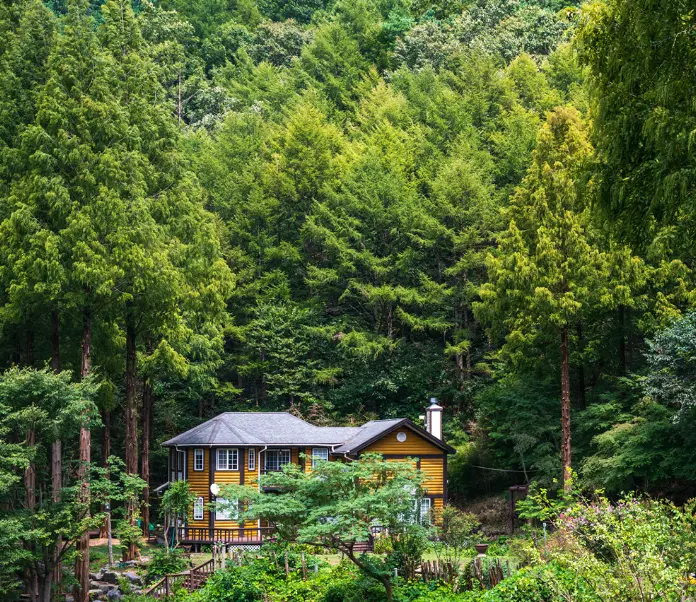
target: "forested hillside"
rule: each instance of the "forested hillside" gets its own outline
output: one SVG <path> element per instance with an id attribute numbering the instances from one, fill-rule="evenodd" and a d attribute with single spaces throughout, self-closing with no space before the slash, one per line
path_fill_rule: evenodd
<path id="1" fill-rule="evenodd" d="M 559 0 L 175 0 L 92 3 L 82 0 L 3 0 L 0 14 L 0 366 L 70 371 L 73 382 L 89 378 L 100 416 L 62 441 L 66 467 L 88 454 L 99 464 L 112 454 L 125 458 L 125 470 L 157 486 L 166 480 L 166 454 L 158 444 L 224 410 L 287 410 L 318 424 L 353 424 L 377 417 L 418 417 L 432 395 L 445 407 L 445 435 L 460 451 L 449 467 L 451 495 L 461 501 L 533 479 L 547 485 L 572 463 L 582 485 L 617 492 L 635 487 L 681 495 L 693 486 L 693 319 L 688 313 L 696 298 L 693 268 L 693 16 L 672 1 L 664 12 L 649 1 L 608 0 L 587 5 Z M 24 439 L 23 422 L 9 421 L 0 433 L 11 444 Z"/>

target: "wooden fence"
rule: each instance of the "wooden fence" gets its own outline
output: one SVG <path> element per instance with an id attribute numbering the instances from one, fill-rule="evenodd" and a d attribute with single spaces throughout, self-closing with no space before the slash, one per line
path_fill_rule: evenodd
<path id="1" fill-rule="evenodd" d="M 458 569 L 451 563 L 437 560 L 422 562 L 421 567 L 421 575 L 424 581 L 428 582 L 435 581 L 440 581 L 451 584 L 455 592 L 459 590 L 491 589 L 497 585 L 504 579 L 510 576 L 512 571 L 508 560 L 504 563 L 499 559 L 489 559 L 485 557 L 476 557 L 470 563 Z"/>

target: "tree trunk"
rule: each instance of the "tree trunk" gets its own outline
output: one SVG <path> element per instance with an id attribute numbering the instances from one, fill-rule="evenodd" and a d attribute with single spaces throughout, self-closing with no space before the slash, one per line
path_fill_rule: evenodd
<path id="1" fill-rule="evenodd" d="M 51 602 L 52 598 L 52 580 L 46 576 L 39 579 L 39 602 Z"/>
<path id="2" fill-rule="evenodd" d="M 132 312 L 129 308 L 126 320 L 126 358 L 125 381 L 125 406 L 126 420 L 125 431 L 126 443 L 125 456 L 126 472 L 130 474 L 138 474 L 137 416 L 136 399 L 136 331 Z"/>
<path id="3" fill-rule="evenodd" d="M 57 440 L 52 443 L 51 451 L 52 459 L 52 473 L 51 477 L 52 487 L 52 502 L 57 503 L 61 500 L 62 477 L 62 444 L 60 440 Z"/>
<path id="4" fill-rule="evenodd" d="M 466 376 L 467 380 L 470 380 L 472 376 L 471 365 L 471 344 L 468 344 L 466 351 Z M 465 306 L 464 311 L 464 326 L 467 332 L 467 338 L 470 342 L 472 339 L 471 333 L 469 330 L 469 323 L 468 310 Z"/>
<path id="5" fill-rule="evenodd" d="M 79 453 L 80 464 L 78 471 L 78 477 L 80 481 L 80 502 L 84 505 L 83 516 L 89 517 L 90 486 L 89 481 L 89 467 L 91 459 L 91 435 L 89 426 L 86 422 L 87 418 L 85 415 L 80 430 Z M 77 581 L 74 592 L 74 602 L 89 602 L 89 532 L 85 531 L 76 543 L 77 556 L 75 566 L 75 577 Z M 91 370 L 91 341 L 92 329 L 90 308 L 86 307 L 83 310 L 83 331 L 81 365 L 80 373 L 83 380 L 90 376 Z"/>
<path id="6" fill-rule="evenodd" d="M 51 477 L 52 495 L 51 497 L 53 505 L 59 503 L 61 498 L 62 480 L 62 444 L 60 438 L 52 443 L 51 450 L 52 464 Z M 58 588 L 62 580 L 62 564 L 60 560 L 60 550 L 62 546 L 62 538 L 59 534 L 56 541 L 56 547 L 54 551 L 54 563 L 52 581 Z"/>
<path id="7" fill-rule="evenodd" d="M 149 522 L 150 514 L 149 510 L 150 498 L 150 464 L 149 460 L 150 452 L 150 434 L 152 421 L 153 407 L 152 387 L 147 379 L 143 384 L 142 431 L 141 473 L 141 477 L 146 484 L 143 493 L 142 511 L 143 533 L 145 537 L 149 537 Z"/>
<path id="8" fill-rule="evenodd" d="M 103 425 L 102 440 L 102 459 L 103 467 L 107 469 L 105 477 L 110 480 L 109 462 L 109 458 L 111 455 L 111 430 L 110 425 L 111 413 L 109 409 L 103 409 L 101 412 L 101 416 Z M 107 537 L 109 517 L 107 516 L 100 527 L 99 537 L 103 539 Z M 101 509 L 102 512 L 106 512 L 106 507 L 102 504 Z"/>
<path id="9" fill-rule="evenodd" d="M 625 305 L 619 305 L 618 310 L 619 334 L 619 374 L 624 375 L 626 371 L 626 345 L 625 322 Z"/>
<path id="10" fill-rule="evenodd" d="M 390 576 L 389 578 L 388 576 L 384 578 L 383 582 L 384 588 L 385 586 L 386 596 L 387 602 L 392 602 L 393 598 L 392 586 Z"/>
<path id="11" fill-rule="evenodd" d="M 36 509 L 36 465 L 32 460 L 25 470 L 24 475 L 25 497 L 25 507 L 30 515 L 33 515 Z M 39 593 L 38 586 L 38 577 L 35 563 L 31 563 L 30 567 L 26 570 L 26 589 L 32 602 L 37 602 Z M 26 448 L 29 450 L 36 447 L 36 431 L 30 428 L 26 431 L 25 442 Z"/>
<path id="12" fill-rule="evenodd" d="M 571 488 L 570 470 L 571 472 L 571 433 L 570 410 L 570 389 L 569 366 L 568 333 L 568 327 L 566 324 L 561 331 L 561 343 L 560 347 L 561 357 L 561 407 L 562 413 L 561 454 L 563 471 L 562 480 L 564 490 L 567 491 Z"/>
<path id="13" fill-rule="evenodd" d="M 136 404 L 136 352 L 136 330 L 132 307 L 128 306 L 126 316 L 126 358 L 125 383 L 126 443 L 125 455 L 126 473 L 133 475 L 138 475 L 137 411 Z M 136 524 L 137 514 L 134 502 L 129 501 L 127 510 L 129 523 Z M 135 560 L 136 550 L 135 545 L 131 545 L 125 554 L 125 560 Z"/>
<path id="14" fill-rule="evenodd" d="M 102 441 L 102 461 L 104 467 L 108 468 L 109 464 L 108 460 L 111 455 L 111 429 L 110 425 L 111 421 L 111 411 L 108 409 L 103 409 L 101 413 L 102 415 L 103 426 Z"/>
<path id="15" fill-rule="evenodd" d="M 32 513 L 36 507 L 36 465 L 32 460 L 25 470 L 24 474 L 25 496 L 25 507 Z M 36 443 L 36 435 L 34 429 L 28 429 L 26 433 L 25 442 L 27 449 L 35 448 Z"/>
<path id="16" fill-rule="evenodd" d="M 53 504 L 59 503 L 61 498 L 62 480 L 62 443 L 60 439 L 56 439 L 51 446 L 51 489 L 52 487 L 51 499 Z M 51 368 L 56 373 L 61 372 L 59 327 L 59 319 L 57 310 L 51 311 Z M 52 581 L 59 589 L 62 579 L 62 565 L 60 559 L 60 550 L 62 546 L 62 537 L 58 535 L 53 559 L 54 565 L 52 575 Z"/>

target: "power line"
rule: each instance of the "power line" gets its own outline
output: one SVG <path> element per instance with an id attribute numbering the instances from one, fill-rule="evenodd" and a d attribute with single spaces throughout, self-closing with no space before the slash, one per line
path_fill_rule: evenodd
<path id="1" fill-rule="evenodd" d="M 534 472 L 538 470 L 538 469 L 519 470 L 504 469 L 485 467 L 480 466 L 476 465 L 471 465 L 472 467 L 484 470 L 495 471 L 499 472 L 524 473 Z"/>

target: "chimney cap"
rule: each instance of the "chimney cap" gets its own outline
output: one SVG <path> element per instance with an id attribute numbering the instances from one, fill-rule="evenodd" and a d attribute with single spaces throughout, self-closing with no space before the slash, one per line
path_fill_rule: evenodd
<path id="1" fill-rule="evenodd" d="M 431 397 L 430 400 L 430 405 L 428 409 L 435 409 L 439 408 L 442 409 L 440 405 L 439 407 L 438 401 L 436 397 Z"/>

